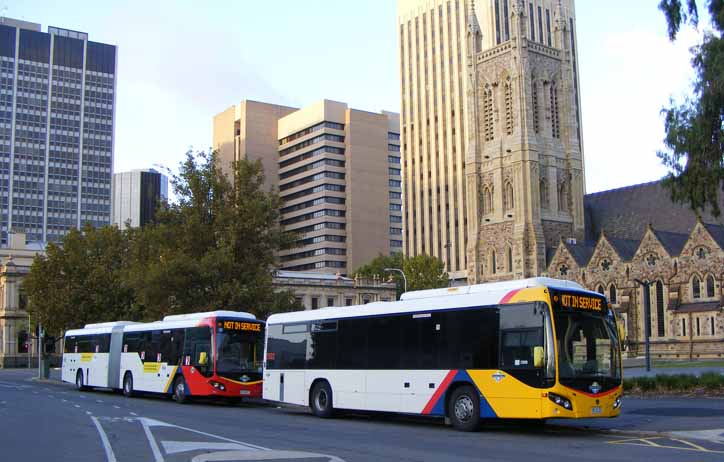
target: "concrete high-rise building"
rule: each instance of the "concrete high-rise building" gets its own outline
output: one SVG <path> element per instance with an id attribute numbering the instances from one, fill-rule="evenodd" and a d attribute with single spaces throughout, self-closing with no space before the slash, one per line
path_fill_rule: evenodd
<path id="1" fill-rule="evenodd" d="M 225 161 L 243 158 L 260 159 L 264 165 L 269 188 L 279 191 L 282 200 L 281 223 L 285 230 L 297 232 L 298 238 L 295 248 L 280 253 L 281 269 L 347 274 L 379 255 L 402 251 L 402 200 L 399 134 L 399 115 L 387 112 L 373 113 L 352 109 L 343 103 L 324 100 L 299 110 L 286 107 L 246 101 L 219 114 L 214 119 L 214 147 Z"/>
<path id="2" fill-rule="evenodd" d="M 165 175 L 153 169 L 142 170 L 138 169 L 127 172 L 114 173 L 113 178 L 113 196 L 112 223 L 118 226 L 124 230 L 128 221 L 131 227 L 137 227 L 142 226 L 149 222 L 155 217 L 155 213 L 160 201 L 168 199 L 168 179 Z"/>
<path id="3" fill-rule="evenodd" d="M 400 39 L 402 107 L 401 120 L 405 193 L 405 252 L 409 255 L 428 253 L 445 260 L 453 278 L 466 278 L 471 282 L 537 275 L 545 271 L 545 247 L 554 241 L 583 234 L 583 157 L 575 27 L 574 0 L 398 0 L 398 19 Z"/>
<path id="4" fill-rule="evenodd" d="M 14 231 L 25 234 L 29 242 L 58 241 L 71 229 L 87 223 L 97 226 L 109 225 L 111 213 L 111 185 L 114 145 L 114 122 L 116 75 L 116 46 L 89 41 L 88 34 L 54 27 L 43 33 L 39 24 L 3 18 L 0 22 L 0 228 L 2 243 L 7 243 L 7 232 Z"/>

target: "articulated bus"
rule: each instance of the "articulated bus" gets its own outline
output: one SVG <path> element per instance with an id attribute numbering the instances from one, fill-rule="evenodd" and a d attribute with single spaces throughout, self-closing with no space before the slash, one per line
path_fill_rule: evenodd
<path id="1" fill-rule="evenodd" d="M 330 417 L 336 409 L 391 412 L 440 416 L 459 430 L 472 431 L 485 418 L 529 419 L 615 417 L 620 413 L 622 389 L 621 355 L 615 316 L 602 295 L 586 290 L 576 283 L 546 278 L 533 279 L 404 293 L 399 302 L 386 302 L 272 315 L 267 319 L 263 397 L 268 400 L 307 406 L 319 417 Z"/>
<path id="2" fill-rule="evenodd" d="M 95 387 L 118 389 L 129 397 L 138 392 L 163 393 L 171 396 L 180 404 L 195 396 L 214 396 L 232 398 L 261 397 L 262 358 L 264 323 L 248 313 L 227 311 L 201 313 L 167 316 L 161 321 L 149 323 L 115 322 L 86 325 L 83 329 L 71 330 L 66 333 L 62 367 L 62 381 L 74 383 L 79 390 Z"/>

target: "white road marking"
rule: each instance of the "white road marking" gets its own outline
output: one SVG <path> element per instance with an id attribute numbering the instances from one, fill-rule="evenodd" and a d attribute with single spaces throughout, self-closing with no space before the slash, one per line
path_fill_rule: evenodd
<path id="1" fill-rule="evenodd" d="M 344 462 L 344 460 L 335 456 L 296 451 L 275 450 L 263 451 L 265 452 L 234 451 L 218 452 L 212 453 L 200 454 L 191 459 L 191 462 L 231 461 L 265 461 L 294 460 L 316 458 L 322 458 L 326 459 L 330 462 Z"/>
<path id="2" fill-rule="evenodd" d="M 87 416 L 88 415 L 92 415 L 92 412 L 88 411 L 86 411 Z"/>
<path id="3" fill-rule="evenodd" d="M 237 440 L 232 439 L 223 437 L 209 433 L 201 431 L 186 427 L 171 424 L 153 419 L 140 417 L 142 418 L 138 419 L 141 420 L 149 427 L 157 426 L 177 428 L 183 430 L 217 439 L 225 441 L 242 445 L 249 448 L 261 450 L 270 450 L 264 447 L 242 442 Z"/>
<path id="4" fill-rule="evenodd" d="M 96 417 L 90 416 L 93 422 L 98 430 L 106 454 L 107 462 L 116 462 L 116 458 L 107 436 L 102 427 L 100 423 Z"/>
<path id="5" fill-rule="evenodd" d="M 696 439 L 712 441 L 717 443 L 724 444 L 724 429 L 713 429 L 711 430 L 687 431 L 678 431 L 670 432 L 671 434 L 679 437 Z"/>
<path id="6" fill-rule="evenodd" d="M 80 408 L 80 405 L 76 405 L 78 404 L 74 405 L 74 407 L 79 408 Z"/>
<path id="7" fill-rule="evenodd" d="M 161 443 L 166 454 L 172 454 L 200 450 L 237 450 L 258 451 L 255 449 L 246 447 L 236 443 L 202 442 L 174 441 L 162 441 Z"/>
<path id="8" fill-rule="evenodd" d="M 164 459 L 158 446 L 147 423 L 141 418 L 141 423 L 152 450 L 154 457 L 155 462 L 164 462 Z"/>
<path id="9" fill-rule="evenodd" d="M 130 414 L 134 416 L 138 416 L 139 415 L 133 412 L 130 412 Z"/>
<path id="10" fill-rule="evenodd" d="M 116 409 L 120 409 L 120 407 L 116 405 L 112 406 Z"/>
<path id="11" fill-rule="evenodd" d="M 61 399 L 61 403 L 62 402 L 64 403 L 68 401 L 65 399 Z"/>
<path id="12" fill-rule="evenodd" d="M 103 403 L 103 401 L 101 400 L 96 400 L 97 403 Z"/>

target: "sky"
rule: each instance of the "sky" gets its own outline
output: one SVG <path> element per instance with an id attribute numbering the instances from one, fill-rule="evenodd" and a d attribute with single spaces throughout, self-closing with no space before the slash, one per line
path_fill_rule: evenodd
<path id="1" fill-rule="evenodd" d="M 44 32 L 49 25 L 87 32 L 90 40 L 118 45 L 118 57 L 115 159 L 114 172 L 158 166 L 175 168 L 189 149 L 206 150 L 212 145 L 212 116 L 245 99 L 301 107 L 322 99 L 342 101 L 357 109 L 400 111 L 400 92 L 395 0 L 248 0 L 200 2 L 170 1 L 0 0 L 0 14 L 42 24 Z M 576 0 L 587 193 L 660 179 L 666 172 L 655 153 L 663 148 L 664 128 L 660 112 L 672 96 L 679 100 L 687 94 L 693 76 L 688 49 L 697 42 L 698 32 L 686 29 L 674 45 L 667 39 L 665 18 L 656 8 L 660 0 Z"/>

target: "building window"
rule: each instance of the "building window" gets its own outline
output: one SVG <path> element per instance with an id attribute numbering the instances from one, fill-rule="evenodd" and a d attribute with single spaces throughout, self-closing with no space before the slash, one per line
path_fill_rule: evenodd
<path id="1" fill-rule="evenodd" d="M 683 318 L 681 320 L 681 336 L 685 336 L 687 335 L 686 320 L 687 319 Z"/>
<path id="2" fill-rule="evenodd" d="M 314 309 L 318 309 L 319 307 L 319 298 L 317 297 L 312 297 L 311 300 L 311 308 Z"/>
<path id="3" fill-rule="evenodd" d="M 551 21 L 550 10 L 546 8 L 546 17 L 547 37 L 547 43 L 550 48 L 552 45 Z"/>
<path id="4" fill-rule="evenodd" d="M 707 251 L 704 247 L 700 247 L 696 249 L 695 254 L 699 259 L 705 259 L 707 255 Z"/>
<path id="5" fill-rule="evenodd" d="M 569 269 L 566 264 L 559 266 L 559 271 L 561 276 L 567 276 Z"/>
<path id="6" fill-rule="evenodd" d="M 538 84 L 535 80 L 532 83 L 532 107 L 533 125 L 535 133 L 538 134 L 540 131 L 539 116 L 539 105 L 538 88 Z"/>
<path id="7" fill-rule="evenodd" d="M 505 99 L 506 121 L 506 131 L 507 135 L 512 135 L 514 126 L 513 110 L 512 91 L 512 83 L 510 77 L 507 77 L 505 85 Z"/>
<path id="8" fill-rule="evenodd" d="M 563 179 L 558 186 L 558 207 L 560 212 L 568 212 L 568 186 L 567 182 Z"/>
<path id="9" fill-rule="evenodd" d="M 560 138 L 560 122 L 559 111 L 558 92 L 556 84 L 551 84 L 549 90 L 550 94 L 551 116 L 551 132 L 553 138 Z"/>
<path id="10" fill-rule="evenodd" d="M 17 338 L 17 353 L 27 353 L 29 348 L 29 336 L 27 331 L 25 329 L 18 331 Z"/>
<path id="11" fill-rule="evenodd" d="M 700 299 L 701 297 L 701 293 L 700 280 L 698 276 L 694 276 L 692 280 L 692 298 L 695 299 Z"/>
<path id="12" fill-rule="evenodd" d="M 351 306 L 353 303 L 353 298 L 348 298 L 350 297 L 346 298 L 345 299 L 345 305 L 347 306 Z"/>
<path id="13" fill-rule="evenodd" d="M 663 282 L 657 280 L 655 287 L 656 302 L 657 322 L 657 333 L 659 337 L 665 337 L 665 321 L 664 298 Z"/>
<path id="14" fill-rule="evenodd" d="M 505 211 L 514 209 L 514 195 L 512 181 L 507 181 L 504 186 L 504 207 Z"/>
<path id="15" fill-rule="evenodd" d="M 484 129 L 485 141 L 490 141 L 494 140 L 494 129 L 493 92 L 491 86 L 486 84 L 483 94 L 483 115 Z"/>
<path id="16" fill-rule="evenodd" d="M 483 214 L 485 215 L 489 214 L 493 212 L 493 191 L 492 187 L 486 186 L 483 189 L 482 202 Z"/>
<path id="17" fill-rule="evenodd" d="M 506 268 L 507 272 L 512 273 L 513 271 L 513 261 L 512 248 L 507 246 L 506 251 Z"/>
<path id="18" fill-rule="evenodd" d="M 497 267 L 496 254 L 495 250 L 492 250 L 490 256 L 490 260 L 491 274 L 496 274 L 497 272 Z"/>
<path id="19" fill-rule="evenodd" d="M 549 201 L 548 198 L 549 194 L 548 189 L 548 185 L 545 178 L 541 178 L 540 181 L 540 188 L 539 186 L 540 197 L 541 209 L 548 209 L 549 205 Z"/>
<path id="20" fill-rule="evenodd" d="M 532 2 L 529 4 L 530 28 L 530 39 L 531 41 L 535 41 L 535 25 L 534 6 Z"/>
<path id="21" fill-rule="evenodd" d="M 712 315 L 712 317 L 710 317 L 710 331 L 712 336 L 716 335 L 715 334 L 715 319 Z"/>
<path id="22" fill-rule="evenodd" d="M 335 302 L 333 297 L 328 297 L 327 300 L 327 306 L 334 306 Z"/>
<path id="23" fill-rule="evenodd" d="M 698 316 L 696 319 L 696 336 L 700 336 L 701 334 L 700 323 L 700 319 Z"/>
<path id="24" fill-rule="evenodd" d="M 607 259 L 603 259 L 601 262 L 601 269 L 604 271 L 609 271 L 611 266 L 611 261 Z"/>
<path id="25" fill-rule="evenodd" d="M 617 304 L 617 291 L 615 285 L 612 284 L 609 289 L 609 302 L 612 304 Z"/>
<path id="26" fill-rule="evenodd" d="M 715 296 L 715 281 L 713 277 L 714 276 L 708 275 L 706 279 L 706 288 L 707 298 L 714 298 Z"/>

